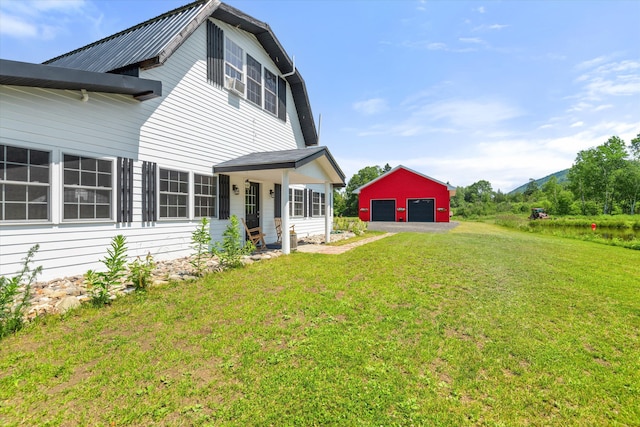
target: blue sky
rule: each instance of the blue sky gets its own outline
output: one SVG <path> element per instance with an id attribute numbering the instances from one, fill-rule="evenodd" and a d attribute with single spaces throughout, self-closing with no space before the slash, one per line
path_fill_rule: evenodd
<path id="1" fill-rule="evenodd" d="M 629 142 L 640 130 L 640 0 L 581 1 L 577 0 L 548 1 L 342 0 L 230 0 L 225 3 L 269 24 L 305 79 L 317 126 L 321 114 L 320 143 L 328 146 L 349 180 L 360 168 L 372 165 L 402 165 L 457 186 L 467 186 L 482 179 L 490 181 L 494 188 L 507 192 L 533 178 L 539 178 L 571 166 L 578 151 L 602 144 L 614 134 Z M 180 0 L 0 0 L 0 58 L 32 62 L 40 62 L 95 41 L 189 2 Z"/>

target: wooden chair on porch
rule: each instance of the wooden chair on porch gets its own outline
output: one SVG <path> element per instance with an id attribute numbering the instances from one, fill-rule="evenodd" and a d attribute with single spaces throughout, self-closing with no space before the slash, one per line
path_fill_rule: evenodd
<path id="1" fill-rule="evenodd" d="M 261 251 L 267 249 L 266 243 L 264 239 L 266 235 L 262 232 L 261 227 L 248 228 L 244 218 L 242 218 L 242 222 L 244 226 L 247 235 L 247 239 L 251 241 L 254 246 L 258 249 L 258 247 Z"/>
<path id="2" fill-rule="evenodd" d="M 275 224 L 275 228 L 277 235 L 277 243 L 281 243 L 282 241 L 282 221 L 281 217 L 275 217 L 274 220 Z M 295 225 L 291 225 L 290 228 L 294 233 L 295 231 Z"/>

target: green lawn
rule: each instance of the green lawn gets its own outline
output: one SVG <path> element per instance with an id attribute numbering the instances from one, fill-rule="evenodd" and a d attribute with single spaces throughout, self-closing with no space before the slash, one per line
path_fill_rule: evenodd
<path id="1" fill-rule="evenodd" d="M 102 310 L 86 307 L 63 318 L 50 317 L 0 342 L 0 425 L 184 425 L 291 426 L 361 425 L 492 426 L 640 425 L 640 251 L 503 229 L 490 224 L 464 223 L 447 234 L 398 234 L 357 248 L 340 256 L 297 253 L 209 277 L 197 282 L 170 285 L 119 300 Z"/>

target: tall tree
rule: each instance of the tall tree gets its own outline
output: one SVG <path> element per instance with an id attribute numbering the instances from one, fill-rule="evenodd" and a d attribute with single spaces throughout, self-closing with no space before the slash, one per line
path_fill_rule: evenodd
<path id="1" fill-rule="evenodd" d="M 471 203 L 483 202 L 487 203 L 491 201 L 493 193 L 491 183 L 485 180 L 481 180 L 475 183 L 474 183 L 468 187 L 465 193 L 465 201 Z"/>
<path id="2" fill-rule="evenodd" d="M 581 151 L 577 155 L 576 160 L 569 173 L 569 177 L 571 181 L 571 187 L 582 199 L 584 213 L 585 200 L 589 198 L 600 204 L 604 214 L 610 213 L 612 204 L 615 184 L 615 171 L 623 167 L 627 153 L 624 141 L 617 136 L 613 136 L 605 143 L 597 147 Z"/>
<path id="3" fill-rule="evenodd" d="M 627 161 L 624 168 L 616 171 L 615 181 L 616 193 L 631 215 L 635 214 L 636 206 L 637 202 L 640 197 L 640 133 L 632 140 L 629 147 L 629 152 L 631 155 L 631 159 Z"/>
<path id="4" fill-rule="evenodd" d="M 346 196 L 344 215 L 347 216 L 358 216 L 358 196 L 352 192 L 358 188 L 377 178 L 385 172 L 381 167 L 376 165 L 377 166 L 368 166 L 358 171 L 348 182 L 345 192 L 345 198 Z"/>

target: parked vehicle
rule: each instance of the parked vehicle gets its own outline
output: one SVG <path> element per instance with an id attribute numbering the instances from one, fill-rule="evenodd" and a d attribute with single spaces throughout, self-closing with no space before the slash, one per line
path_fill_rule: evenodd
<path id="1" fill-rule="evenodd" d="M 545 212 L 544 208 L 532 208 L 532 211 L 530 216 L 529 217 L 530 220 L 541 219 L 550 219 L 549 215 Z"/>

